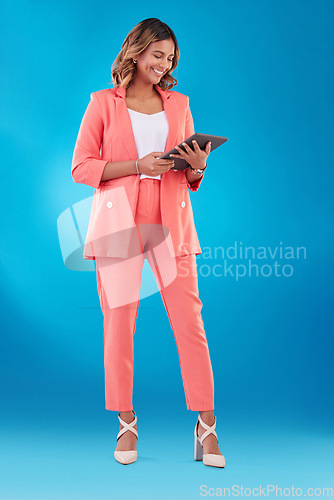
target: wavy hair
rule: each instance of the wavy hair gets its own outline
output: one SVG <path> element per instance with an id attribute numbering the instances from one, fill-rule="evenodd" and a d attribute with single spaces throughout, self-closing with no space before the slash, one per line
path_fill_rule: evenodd
<path id="1" fill-rule="evenodd" d="M 122 45 L 121 50 L 112 65 L 111 70 L 112 82 L 115 87 L 121 86 L 126 88 L 131 85 L 136 72 L 136 65 L 133 60 L 148 47 L 150 43 L 167 39 L 172 38 L 175 46 L 175 53 L 173 59 L 172 67 L 160 80 L 158 84 L 163 90 L 168 90 L 178 83 L 176 79 L 170 73 L 177 67 L 180 55 L 178 44 L 173 30 L 166 24 L 156 18 L 148 18 L 139 23 L 129 32 Z"/>

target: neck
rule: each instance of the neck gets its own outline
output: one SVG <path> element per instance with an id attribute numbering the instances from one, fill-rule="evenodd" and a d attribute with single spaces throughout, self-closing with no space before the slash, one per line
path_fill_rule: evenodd
<path id="1" fill-rule="evenodd" d="M 153 84 L 148 84 L 144 82 L 137 81 L 133 81 L 131 85 L 126 91 L 126 97 L 134 98 L 142 100 L 148 100 L 150 99 L 155 95 L 156 91 Z"/>

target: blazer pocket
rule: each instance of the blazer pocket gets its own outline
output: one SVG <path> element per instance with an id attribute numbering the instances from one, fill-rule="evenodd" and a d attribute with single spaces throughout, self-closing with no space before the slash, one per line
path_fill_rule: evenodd
<path id="1" fill-rule="evenodd" d="M 96 256 L 122 256 L 127 257 L 137 255 L 141 252 L 137 235 L 135 222 L 124 186 L 116 187 L 107 186 L 105 189 L 100 189 L 94 196 L 92 209 L 92 213 L 87 233 L 85 245 Z"/>

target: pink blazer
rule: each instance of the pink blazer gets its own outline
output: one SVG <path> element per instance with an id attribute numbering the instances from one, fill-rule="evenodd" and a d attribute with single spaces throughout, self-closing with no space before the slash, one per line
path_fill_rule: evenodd
<path id="1" fill-rule="evenodd" d="M 83 258 L 94 260 L 96 256 L 129 258 L 140 249 L 135 222 L 135 214 L 139 189 L 140 175 L 136 174 L 101 182 L 102 173 L 107 162 L 114 161 L 137 160 L 138 156 L 130 117 L 125 99 L 126 91 L 121 87 L 91 92 L 91 98 L 82 120 L 76 142 L 72 161 L 71 174 L 74 181 L 95 187 L 84 249 Z M 188 181 L 184 171 L 171 170 L 161 175 L 160 188 L 161 214 L 164 233 L 171 256 L 202 253 L 195 227 L 191 202 L 188 190 L 197 191 L 204 177 L 205 173 L 191 185 Z M 194 133 L 194 125 L 188 97 L 176 91 L 163 91 L 159 86 L 155 85 L 162 98 L 169 126 L 169 132 L 165 149 L 165 153 Z"/>

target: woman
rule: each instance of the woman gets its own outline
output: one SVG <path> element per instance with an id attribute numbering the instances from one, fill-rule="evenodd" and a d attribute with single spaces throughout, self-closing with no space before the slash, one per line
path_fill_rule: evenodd
<path id="1" fill-rule="evenodd" d="M 170 90 L 178 81 L 170 75 L 178 63 L 180 53 L 175 35 L 166 24 L 154 17 L 143 21 L 133 28 L 127 36 L 113 65 L 112 74 L 114 88 L 93 92 L 81 124 L 72 160 L 72 176 L 75 181 L 95 187 L 83 258 L 96 260 L 97 287 L 104 318 L 104 352 L 106 409 L 117 411 L 120 425 L 114 457 L 119 463 L 128 464 L 137 460 L 137 417 L 132 406 L 133 366 L 133 339 L 138 308 L 142 267 L 146 257 L 154 274 L 173 330 L 178 350 L 187 405 L 187 409 L 199 412 L 194 434 L 195 460 L 203 460 L 204 464 L 224 468 L 225 460 L 219 449 L 214 412 L 214 383 L 211 362 L 201 312 L 196 269 L 196 257 L 201 251 L 195 227 L 188 189 L 196 192 L 202 182 L 211 144 L 207 143 L 205 150 L 201 150 L 195 141 L 192 150 L 187 144 L 184 151 L 178 147 L 178 156 L 187 160 L 189 166 L 184 171 L 173 169 L 174 159 L 158 159 L 194 133 L 194 126 L 187 96 Z"/>

